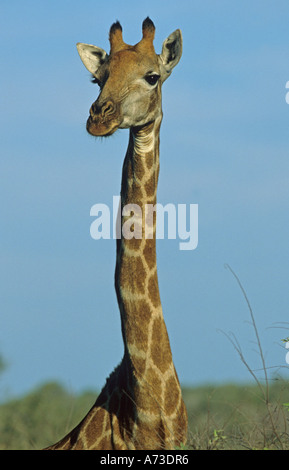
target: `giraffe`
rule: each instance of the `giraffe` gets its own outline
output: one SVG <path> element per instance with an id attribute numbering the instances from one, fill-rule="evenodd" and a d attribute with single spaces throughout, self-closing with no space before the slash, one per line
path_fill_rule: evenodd
<path id="1" fill-rule="evenodd" d="M 129 128 L 129 142 L 123 165 L 121 188 L 121 210 L 122 233 L 117 242 L 117 250 L 115 274 L 115 287 L 121 318 L 124 353 L 122 361 L 111 374 L 96 401 L 86 416 L 69 434 L 45 450 L 147 450 L 174 449 L 187 441 L 187 415 L 177 374 L 173 362 L 171 349 L 162 311 L 158 283 L 156 256 L 156 218 L 154 210 L 148 223 L 146 216 L 147 208 L 155 206 L 159 169 L 159 135 L 162 118 L 161 89 L 162 85 L 180 59 L 182 51 L 182 36 L 180 30 L 176 30 L 164 41 L 160 56 L 155 53 L 153 42 L 155 33 L 155 25 L 147 17 L 142 24 L 142 39 L 134 47 L 123 42 L 121 25 L 118 21 L 111 26 L 109 35 L 110 47 L 109 55 L 101 48 L 81 43 L 77 44 L 79 55 L 87 69 L 92 73 L 94 80 L 100 87 L 100 93 L 96 101 L 92 104 L 87 122 L 87 131 L 94 136 L 109 136 L 118 129 Z"/>

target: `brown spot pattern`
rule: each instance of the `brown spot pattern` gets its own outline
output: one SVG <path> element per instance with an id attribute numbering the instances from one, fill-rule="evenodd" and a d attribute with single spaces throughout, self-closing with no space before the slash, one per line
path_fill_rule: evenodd
<path id="1" fill-rule="evenodd" d="M 145 184 L 145 189 L 147 196 L 147 197 L 151 197 L 155 195 L 157 181 L 156 183 L 156 177 L 155 172 L 152 172 L 152 174 L 148 180 Z"/>
<path id="2" fill-rule="evenodd" d="M 172 375 L 167 381 L 165 385 L 165 409 L 168 414 L 168 415 L 172 414 L 175 410 L 176 405 L 179 399 L 179 395 L 180 395 L 179 389 L 177 385 L 176 378 Z"/>
<path id="3" fill-rule="evenodd" d="M 137 341 L 138 349 L 141 350 L 146 351 L 148 346 L 148 327 L 144 328 L 144 325 L 148 325 L 152 315 L 151 309 L 148 303 L 144 300 L 140 300 L 135 302 L 134 301 L 135 314 L 133 318 L 128 317 L 126 320 L 127 322 L 126 326 L 127 342 L 130 343 Z"/>
<path id="4" fill-rule="evenodd" d="M 122 259 L 120 268 L 119 277 L 119 282 L 122 287 L 127 291 L 133 293 L 145 293 L 145 280 L 146 274 L 144 266 L 141 257 L 137 256 L 128 258 L 124 256 Z"/>
<path id="5" fill-rule="evenodd" d="M 153 325 L 152 337 L 151 356 L 153 362 L 163 374 L 166 372 L 172 361 L 171 352 L 168 335 L 165 324 L 163 318 L 159 317 L 155 319 Z"/>
<path id="6" fill-rule="evenodd" d="M 157 308 L 160 304 L 160 298 L 158 284 L 157 272 L 155 271 L 150 277 L 148 283 L 148 294 L 151 301 L 154 307 Z"/>
<path id="7" fill-rule="evenodd" d="M 144 249 L 143 250 L 143 254 L 146 262 L 150 270 L 153 269 L 156 264 L 156 259 L 155 240 L 153 239 L 150 239 L 146 240 Z"/>

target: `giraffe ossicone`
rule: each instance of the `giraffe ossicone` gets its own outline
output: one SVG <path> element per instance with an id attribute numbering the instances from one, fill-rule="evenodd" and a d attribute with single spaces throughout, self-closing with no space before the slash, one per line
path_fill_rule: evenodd
<path id="1" fill-rule="evenodd" d="M 177 374 L 173 362 L 171 349 L 162 311 L 158 282 L 156 256 L 156 223 L 154 219 L 149 239 L 145 237 L 145 207 L 149 204 L 155 205 L 159 170 L 159 135 L 162 118 L 161 87 L 179 61 L 182 53 L 182 33 L 178 29 L 164 41 L 161 54 L 157 55 L 153 45 L 155 26 L 148 17 L 142 24 L 142 39 L 134 46 L 126 44 L 123 39 L 121 26 L 118 21 L 111 26 L 109 35 L 110 54 L 96 46 L 78 43 L 77 48 L 82 61 L 100 87 L 99 96 L 91 107 L 87 125 L 88 133 L 97 136 L 109 136 L 118 129 L 129 128 L 130 132 L 128 147 L 123 165 L 121 188 L 121 208 L 136 204 L 140 209 L 140 237 L 121 237 L 117 239 L 117 249 L 115 275 L 115 287 L 120 312 L 124 351 L 123 359 L 116 369 L 112 372 L 93 406 L 81 422 L 66 436 L 47 450 L 145 450 L 174 449 L 186 442 L 187 430 L 187 415 Z M 130 215 L 121 211 L 122 226 Z"/>

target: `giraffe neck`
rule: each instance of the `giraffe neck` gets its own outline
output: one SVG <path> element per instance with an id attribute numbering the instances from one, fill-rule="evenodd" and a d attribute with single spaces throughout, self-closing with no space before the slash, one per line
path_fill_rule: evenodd
<path id="1" fill-rule="evenodd" d="M 161 122 L 161 118 L 140 128 L 134 128 L 130 130 L 130 139 L 123 167 L 121 191 L 122 228 L 122 236 L 117 242 L 117 256 L 115 278 L 115 286 L 121 315 L 122 331 L 125 349 L 125 357 L 129 358 L 134 374 L 143 376 L 150 360 L 160 369 L 165 370 L 172 361 L 170 347 L 162 312 L 158 284 L 156 258 L 156 219 L 154 211 L 153 224 L 148 225 L 146 217 L 146 209 L 156 204 L 156 198 L 159 168 L 159 133 Z"/>
<path id="2" fill-rule="evenodd" d="M 177 375 L 174 366 L 167 332 L 163 317 L 159 293 L 156 264 L 156 219 L 152 228 L 148 229 L 149 238 L 145 238 L 145 206 L 149 204 L 155 205 L 159 168 L 159 131 L 162 118 L 141 128 L 131 129 L 128 148 L 124 163 L 121 192 L 122 226 L 131 220 L 130 209 L 135 210 L 137 215 L 130 227 L 134 236 L 130 237 L 122 231 L 122 237 L 117 240 L 117 256 L 115 276 L 115 285 L 121 316 L 122 331 L 125 349 L 123 360 L 110 376 L 93 406 L 84 419 L 66 436 L 60 441 L 46 449 L 93 449 L 97 450 L 172 449 L 186 442 L 187 416 Z M 141 210 L 141 214 L 136 210 L 136 206 Z"/>

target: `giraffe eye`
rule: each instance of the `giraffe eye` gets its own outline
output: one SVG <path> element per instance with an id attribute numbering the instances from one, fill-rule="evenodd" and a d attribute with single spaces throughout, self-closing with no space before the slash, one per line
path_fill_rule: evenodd
<path id="1" fill-rule="evenodd" d="M 145 80 L 151 85 L 155 85 L 159 79 L 160 77 L 160 75 L 156 74 L 150 74 L 152 75 L 147 75 L 145 76 Z"/>

